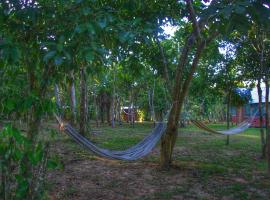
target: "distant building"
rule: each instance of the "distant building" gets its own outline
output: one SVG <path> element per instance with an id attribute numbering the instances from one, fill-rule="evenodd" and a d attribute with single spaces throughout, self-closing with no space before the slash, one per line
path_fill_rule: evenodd
<path id="1" fill-rule="evenodd" d="M 259 101 L 258 97 L 257 88 L 255 88 L 251 90 L 251 98 L 252 98 L 249 103 L 243 106 L 237 107 L 233 107 L 231 110 L 232 122 L 237 124 L 247 119 L 248 119 L 256 113 L 257 113 L 255 117 L 252 122 L 251 126 L 254 127 L 259 127 L 259 120 L 258 105 Z M 265 114 L 265 88 L 262 87 L 262 112 L 264 116 Z M 263 115 L 263 123 L 265 127 L 265 118 Z M 248 90 L 246 89 L 240 89 L 243 90 Z"/>
<path id="2" fill-rule="evenodd" d="M 139 121 L 139 116 L 136 108 L 122 107 L 121 117 L 122 119 L 123 120 L 127 122 L 131 121 L 132 117 L 132 112 L 134 115 L 134 121 Z"/>

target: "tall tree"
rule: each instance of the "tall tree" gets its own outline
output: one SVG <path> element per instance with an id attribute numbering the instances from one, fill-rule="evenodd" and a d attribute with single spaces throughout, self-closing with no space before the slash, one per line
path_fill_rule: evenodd
<path id="1" fill-rule="evenodd" d="M 222 1 L 212 1 L 207 9 L 199 11 L 203 14 L 198 18 L 195 13 L 192 1 L 187 0 L 186 4 L 189 15 L 188 16 L 192 26 L 191 31 L 186 39 L 180 55 L 175 75 L 175 81 L 173 90 L 172 107 L 169 117 L 166 130 L 161 142 L 161 167 L 168 169 L 172 161 L 172 154 L 177 136 L 177 130 L 179 118 L 183 103 L 188 91 L 188 89 L 194 73 L 196 71 L 197 65 L 205 47 L 219 34 L 222 33 L 222 28 L 225 28 L 226 31 L 234 29 L 242 25 L 247 25 L 249 24 L 247 16 L 249 10 L 244 8 L 253 6 L 253 2 L 236 2 L 238 3 L 228 5 Z M 190 65 L 186 64 L 188 63 L 189 55 L 194 52 L 192 60 Z M 265 10 L 262 4 L 259 4 L 259 9 Z M 239 19 L 243 20 L 242 24 L 237 23 Z M 219 14 L 215 13 L 218 8 Z M 217 28 L 220 24 L 219 31 L 217 31 Z M 207 30 L 208 34 L 204 35 Z M 184 72 L 186 72 L 186 76 L 184 76 Z"/>

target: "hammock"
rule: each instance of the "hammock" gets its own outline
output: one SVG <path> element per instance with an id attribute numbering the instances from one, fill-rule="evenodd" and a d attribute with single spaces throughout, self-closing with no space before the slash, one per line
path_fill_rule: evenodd
<path id="1" fill-rule="evenodd" d="M 238 134 L 244 131 L 250 127 L 251 123 L 255 117 L 257 113 L 257 111 L 251 118 L 244 121 L 237 126 L 233 128 L 227 130 L 219 131 L 212 129 L 208 127 L 204 124 L 201 122 L 197 120 L 191 120 L 192 123 L 199 128 L 208 132 L 211 133 L 217 134 L 230 135 Z"/>
<path id="2" fill-rule="evenodd" d="M 65 124 L 60 118 L 56 116 L 57 121 L 58 121 L 65 133 L 67 133 L 70 137 L 87 150 L 96 154 L 97 155 L 107 158 L 112 159 L 125 160 L 130 161 L 139 159 L 145 156 L 150 153 L 160 139 L 161 137 L 164 133 L 166 127 L 165 123 L 159 122 L 153 131 L 141 141 L 135 145 L 125 150 L 119 151 L 121 150 L 110 150 L 98 147 L 92 142 L 83 136 L 77 131 L 69 124 Z"/>

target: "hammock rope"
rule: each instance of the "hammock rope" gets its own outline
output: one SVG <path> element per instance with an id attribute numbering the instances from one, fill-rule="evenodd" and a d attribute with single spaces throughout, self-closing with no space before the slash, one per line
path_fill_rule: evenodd
<path id="1" fill-rule="evenodd" d="M 142 140 L 135 145 L 125 150 L 110 150 L 102 148 L 97 146 L 91 141 L 82 135 L 69 124 L 68 123 L 64 123 L 56 114 L 55 116 L 57 120 L 60 125 L 60 129 L 62 130 L 68 135 L 76 142 L 86 149 L 87 150 L 99 156 L 101 156 L 110 159 L 125 160 L 130 161 L 139 159 L 149 154 L 156 145 L 164 133 L 166 128 L 166 124 L 163 122 L 159 122 L 156 126 L 153 131 Z"/>
<path id="2" fill-rule="evenodd" d="M 210 128 L 203 123 L 197 120 L 191 120 L 192 123 L 199 128 L 206 131 L 210 133 L 218 134 L 229 135 L 233 135 L 241 133 L 248 129 L 252 123 L 257 113 L 257 112 L 248 119 L 239 124 L 235 127 L 231 128 L 232 129 L 218 131 Z"/>

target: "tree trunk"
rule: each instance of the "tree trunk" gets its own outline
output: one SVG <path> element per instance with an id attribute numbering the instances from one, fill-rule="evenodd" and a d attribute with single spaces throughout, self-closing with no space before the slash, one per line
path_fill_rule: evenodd
<path id="1" fill-rule="evenodd" d="M 174 141 L 177 136 L 177 129 L 176 127 L 172 127 L 169 129 L 167 128 L 164 135 L 162 136 L 161 145 L 161 158 L 160 156 L 161 167 L 166 170 L 168 170 L 169 169 L 172 162 L 172 150 L 174 146 Z"/>
<path id="2" fill-rule="evenodd" d="M 85 70 L 86 69 L 82 68 L 80 70 L 80 79 L 81 77 L 80 84 L 80 88 L 81 92 L 80 97 L 80 123 L 79 121 L 80 129 L 80 133 L 83 135 L 87 134 L 86 133 L 86 113 L 87 115 L 86 106 L 86 97 L 87 93 L 86 86 L 86 77 Z"/>
<path id="3" fill-rule="evenodd" d="M 131 105 L 131 123 L 133 128 L 134 128 L 135 120 L 135 112 L 134 99 L 133 92 L 131 92 L 131 100 L 130 98 Z"/>
<path id="4" fill-rule="evenodd" d="M 94 107 L 95 105 L 95 113 L 96 127 L 99 127 L 99 119 L 98 104 L 98 100 L 97 96 L 94 96 L 94 101 L 95 103 Z"/>
<path id="5" fill-rule="evenodd" d="M 109 98 L 111 97 L 107 96 L 108 100 L 106 103 L 106 114 L 107 122 L 110 127 L 111 124 L 111 102 Z"/>
<path id="6" fill-rule="evenodd" d="M 76 122 L 76 98 L 75 83 L 74 76 L 73 72 L 71 72 L 70 77 L 69 92 L 70 100 L 71 116 L 71 121 L 74 125 Z"/>
<path id="7" fill-rule="evenodd" d="M 129 96 L 129 103 L 128 112 L 127 121 L 130 125 L 132 121 L 132 104 L 131 99 L 132 101 L 131 93 Z"/>
<path id="8" fill-rule="evenodd" d="M 227 129 L 231 128 L 230 127 L 230 111 L 231 97 L 231 91 L 229 91 L 227 97 L 227 112 L 226 117 Z M 226 145 L 229 145 L 229 135 L 227 135 L 226 141 Z"/>
<path id="9" fill-rule="evenodd" d="M 259 79 L 258 78 L 257 89 L 259 102 L 258 103 L 259 120 L 260 131 L 261 139 L 262 152 L 261 157 L 264 158 L 266 157 L 266 148 L 265 133 L 263 127 L 263 122 L 262 105 L 262 97 L 261 80 Z"/>
<path id="10" fill-rule="evenodd" d="M 113 96 L 112 100 L 112 104 L 111 109 L 112 107 L 111 112 L 111 125 L 113 129 L 115 126 L 115 100 Z"/>
<path id="11" fill-rule="evenodd" d="M 154 95 L 154 88 L 151 93 L 151 89 L 149 89 L 148 94 L 148 101 L 150 113 L 151 117 L 150 115 L 150 120 L 153 121 L 153 124 L 155 128 L 155 118 L 154 103 L 154 99 L 153 101 Z"/>
<path id="12" fill-rule="evenodd" d="M 214 32 L 210 34 L 208 38 L 202 38 L 200 33 L 204 26 L 204 22 L 196 20 L 195 14 L 192 5 L 191 1 L 187 1 L 187 7 L 189 12 L 192 19 L 193 29 L 192 33 L 186 38 L 184 46 L 180 54 L 176 72 L 174 87 L 172 93 L 173 101 L 172 108 L 170 112 L 166 130 L 165 131 L 165 135 L 162 136 L 161 145 L 161 168 L 168 169 L 171 164 L 172 160 L 172 154 L 175 143 L 176 143 L 178 122 L 180 117 L 180 113 L 183 105 L 184 100 L 187 94 L 189 86 L 196 69 L 203 50 L 207 44 L 211 42 L 218 34 L 218 32 Z M 184 79 L 183 73 L 185 68 L 188 61 L 189 55 L 195 43 L 196 43 L 196 47 L 195 56 L 194 56 L 186 78 Z"/>
<path id="13" fill-rule="evenodd" d="M 28 113 L 28 118 L 27 137 L 31 145 L 32 150 L 33 150 L 35 146 L 37 141 L 37 137 L 39 133 L 39 129 L 41 122 L 42 114 L 40 105 L 38 101 L 36 101 L 32 104 L 31 108 Z M 29 68 L 28 75 L 29 73 L 29 95 L 31 95 L 36 92 L 38 91 L 38 95 L 40 99 L 46 98 L 45 97 L 47 92 L 48 82 L 51 70 L 51 69 L 50 65 L 46 70 L 44 70 L 42 84 L 40 85 L 36 83 L 37 81 L 36 77 L 34 73 L 33 69 Z M 25 166 L 22 170 L 22 173 L 23 177 L 29 180 L 29 185 L 27 189 L 27 199 L 33 199 L 34 192 L 33 183 L 33 166 L 27 155 L 24 155 L 23 159 L 22 159 Z M 39 85 L 40 87 L 37 86 Z"/>
<path id="14" fill-rule="evenodd" d="M 269 121 L 269 86 L 268 79 L 266 76 L 265 85 L 266 89 L 265 100 L 265 112 L 266 110 L 265 119 L 266 134 L 267 146 L 267 152 L 268 168 L 268 172 L 270 175 L 270 138 Z"/>
<path id="15" fill-rule="evenodd" d="M 59 92 L 59 88 L 58 84 L 55 84 L 54 86 L 54 90 L 56 101 L 56 102 L 58 109 L 59 109 L 63 108 L 61 106 L 61 102 Z"/>
<path id="16" fill-rule="evenodd" d="M 97 100 L 97 104 L 99 107 L 100 112 L 100 116 L 101 124 L 104 124 L 105 118 L 105 111 L 106 111 L 105 107 L 104 98 L 105 98 L 103 93 L 101 93 L 100 95 L 99 93 Z"/>
<path id="17" fill-rule="evenodd" d="M 114 72 L 113 77 L 113 88 L 112 103 L 112 108 L 111 119 L 112 117 L 111 121 L 111 125 L 113 129 L 115 126 L 115 92 L 116 94 L 115 89 L 115 83 L 116 79 L 115 72 L 115 67 L 113 67 L 113 74 Z"/>
<path id="18" fill-rule="evenodd" d="M 185 66 L 187 62 L 189 53 L 195 41 L 194 35 L 192 33 L 187 39 L 181 53 L 179 64 L 178 64 L 176 73 L 174 89 L 172 90 L 173 102 L 168 121 L 167 126 L 165 133 L 162 137 L 161 142 L 161 167 L 164 169 L 168 169 L 172 162 L 172 155 L 173 149 L 175 145 L 177 137 L 177 132 L 178 122 L 180 117 L 180 113 L 186 96 L 188 91 L 188 89 L 194 73 L 196 69 L 203 50 L 206 44 L 206 43 L 210 42 L 213 37 L 209 39 L 201 41 L 197 41 L 197 47 L 188 75 L 183 82 L 183 73 Z"/>
<path id="19" fill-rule="evenodd" d="M 117 101 L 118 116 L 118 121 L 119 125 L 122 125 L 121 112 L 121 100 L 120 96 L 118 96 Z"/>

